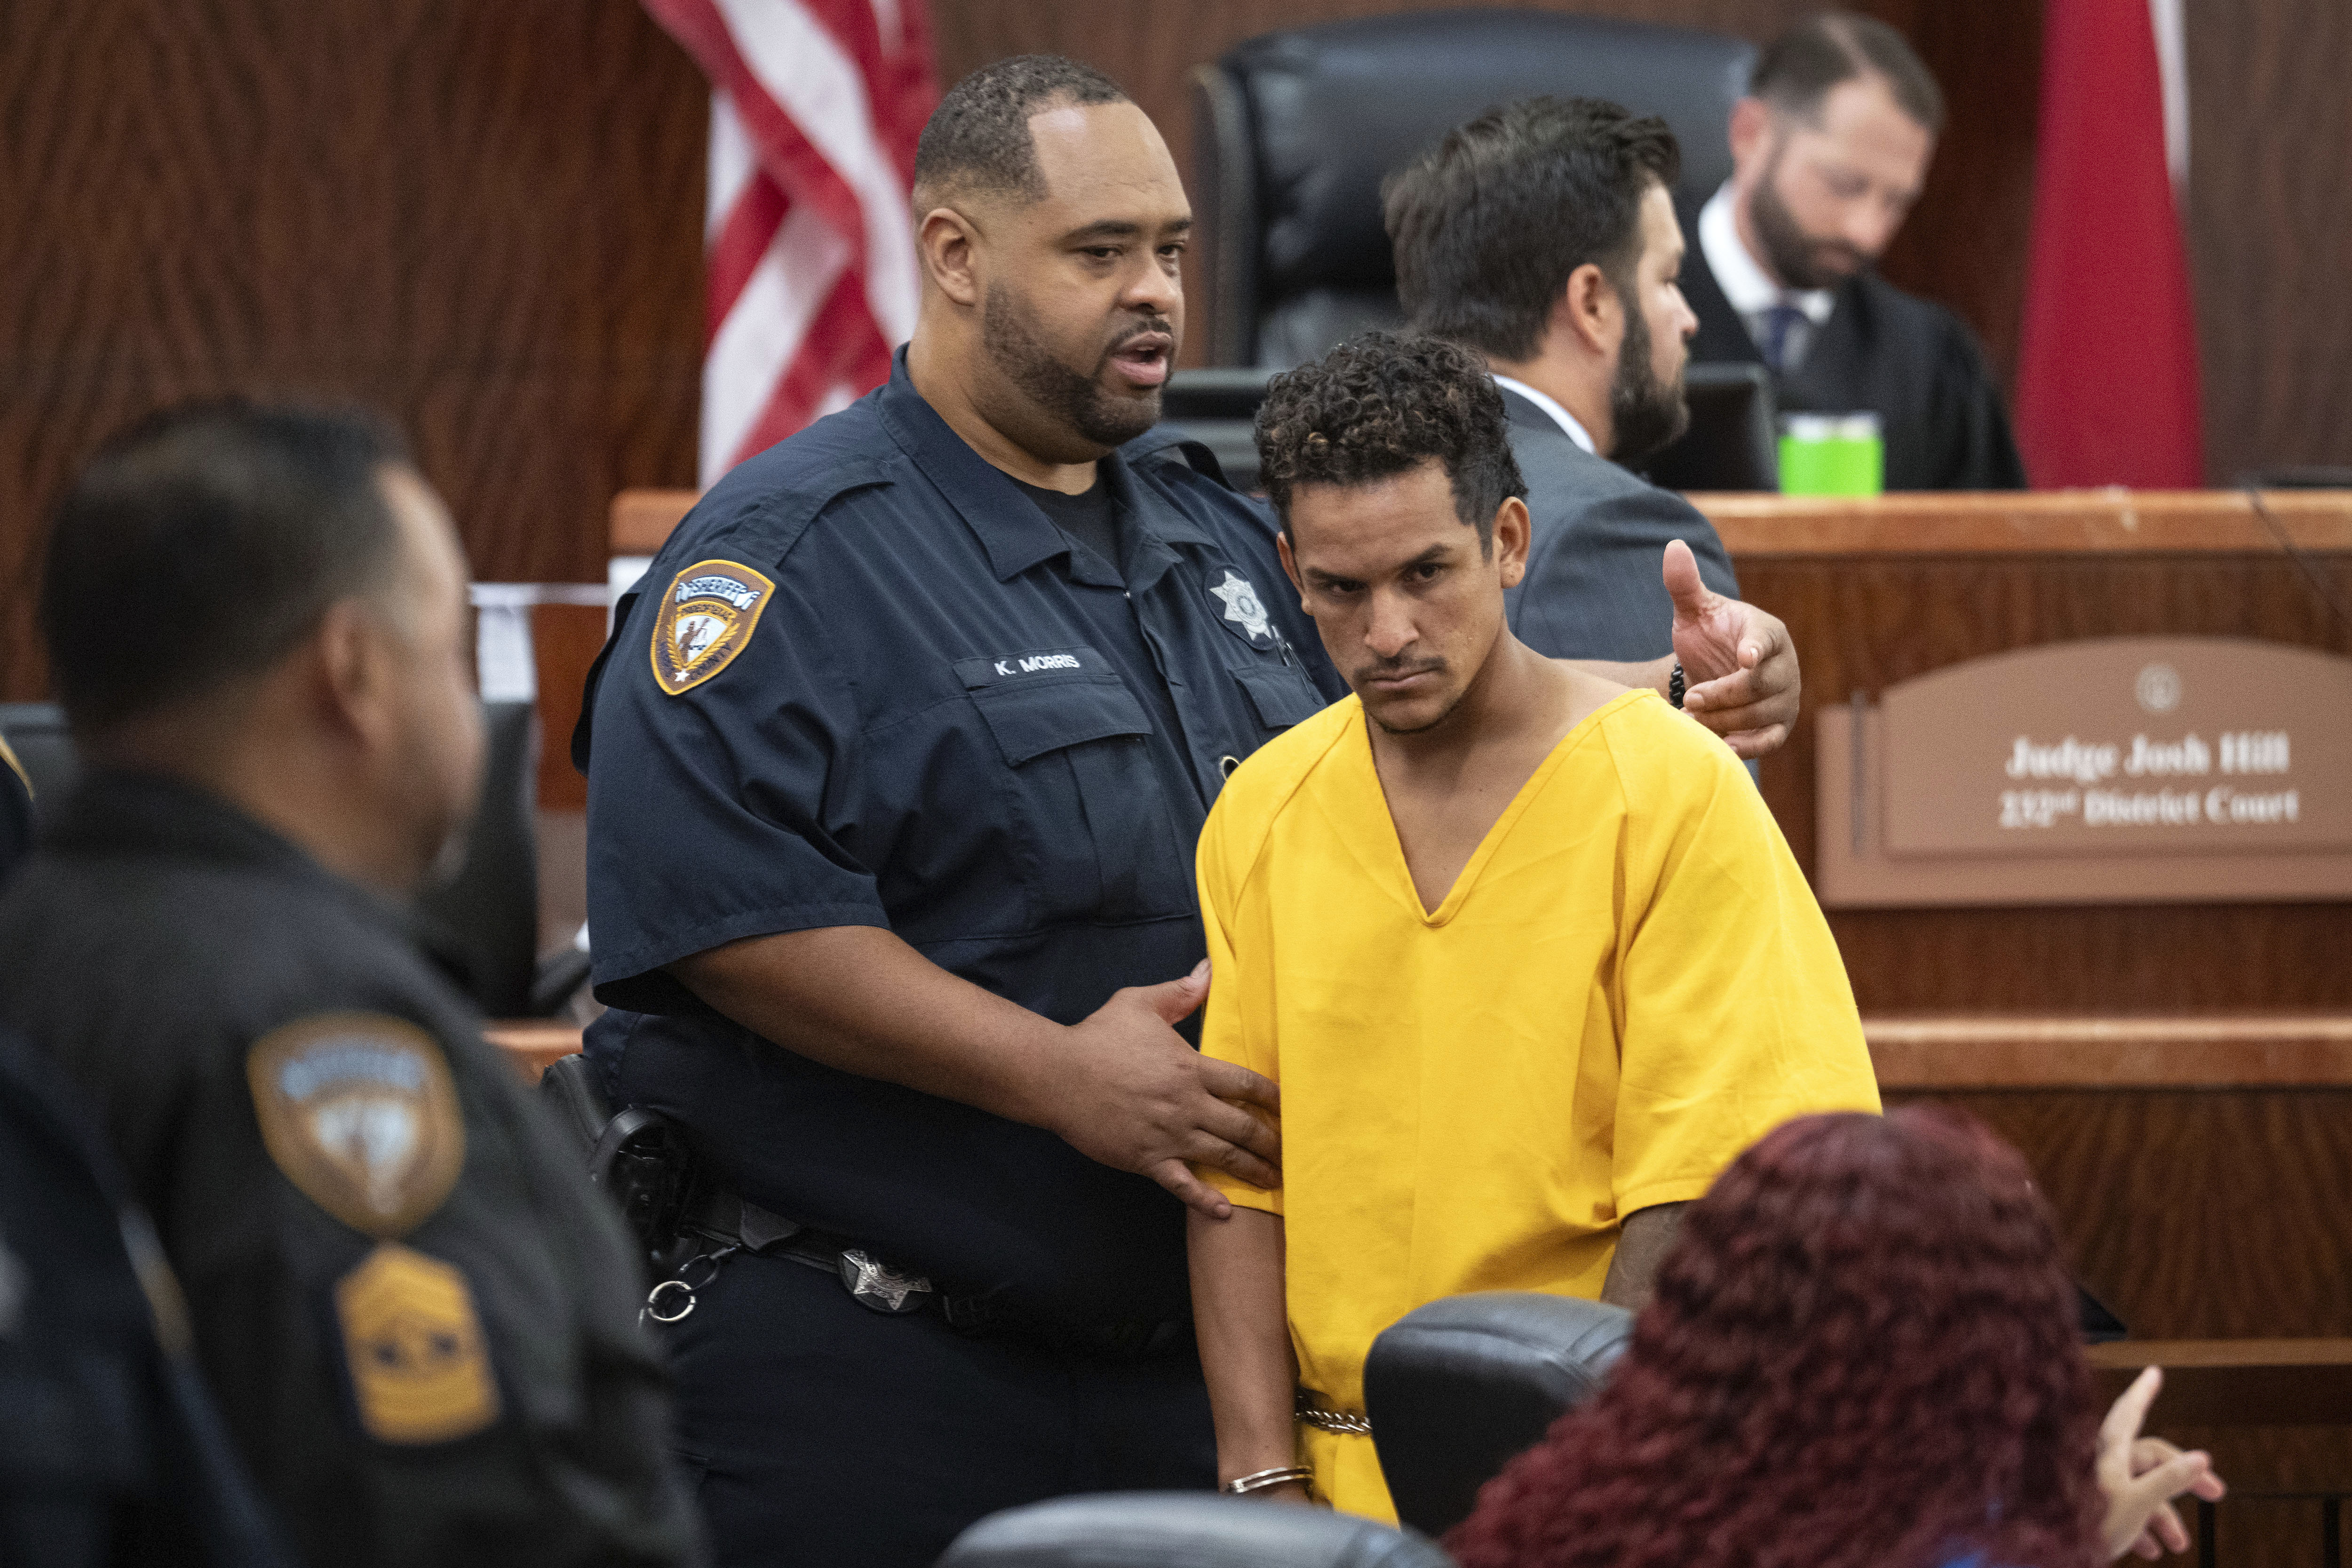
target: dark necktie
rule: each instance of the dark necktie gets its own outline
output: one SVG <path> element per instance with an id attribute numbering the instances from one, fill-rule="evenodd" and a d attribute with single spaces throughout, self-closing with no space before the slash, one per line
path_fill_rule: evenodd
<path id="1" fill-rule="evenodd" d="M 1768 307 L 1763 313 L 1764 341 L 1761 346 L 1766 363 L 1775 375 L 1783 374 L 1787 372 L 1790 335 L 1793 329 L 1808 321 L 1805 314 L 1799 307 L 1782 300 Z"/>

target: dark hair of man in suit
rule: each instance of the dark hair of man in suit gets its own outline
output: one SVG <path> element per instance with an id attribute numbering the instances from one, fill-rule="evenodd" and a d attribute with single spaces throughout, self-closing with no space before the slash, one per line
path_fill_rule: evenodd
<path id="1" fill-rule="evenodd" d="M 1391 175 L 1382 186 L 1386 225 L 1393 247 L 1400 300 L 1414 330 L 1466 343 L 1497 361 L 1522 362 L 1538 353 L 1554 304 L 1578 267 L 1596 264 L 1621 295 L 1630 298 L 1641 243 L 1640 207 L 1652 184 L 1672 187 L 1680 172 L 1679 148 L 1664 121 L 1600 100 L 1534 98 L 1491 110 L 1453 131 L 1426 153 Z"/>
<path id="2" fill-rule="evenodd" d="M 1882 79 L 1900 110 L 1931 135 L 1939 135 L 1946 121 L 1943 96 L 1934 77 L 1899 30 L 1873 17 L 1832 11 L 1805 18 L 1781 34 L 1760 52 L 1751 74 L 1748 95 L 1768 102 L 1776 111 L 1811 123 L 1816 121 L 1829 91 L 1844 82 L 1869 75 Z"/>
<path id="3" fill-rule="evenodd" d="M 1108 77 L 1084 64 L 1057 56 L 1024 55 L 996 61 L 967 75 L 950 88 L 926 123 L 919 141 L 912 179 L 918 216 L 953 194 L 982 192 L 1036 198 L 1046 194 L 1029 121 L 1045 108 L 1129 102 L 1129 95 Z"/>
<path id="4" fill-rule="evenodd" d="M 1506 498 L 1525 498 L 1528 489 L 1509 446 L 1507 414 L 1484 361 L 1462 346 L 1433 337 L 1370 331 L 1335 348 L 1320 360 L 1273 377 L 1256 419 L 1255 434 L 1265 490 L 1288 531 L 1291 498 L 1300 485 L 1351 486 L 1393 478 L 1436 458 L 1448 476 L 1456 514 L 1478 533 L 1483 556 L 1491 556 L 1495 518 Z"/>
<path id="5" fill-rule="evenodd" d="M 267 668 L 310 632 L 334 601 L 378 588 L 399 570 L 400 533 L 378 480 L 383 470 L 409 461 L 400 437 L 364 415 L 267 407 L 228 399 L 184 405 L 151 416 L 109 440 L 67 493 L 56 515 L 41 592 L 41 615 L 54 682 L 73 729 L 85 742 L 124 723 Z"/>

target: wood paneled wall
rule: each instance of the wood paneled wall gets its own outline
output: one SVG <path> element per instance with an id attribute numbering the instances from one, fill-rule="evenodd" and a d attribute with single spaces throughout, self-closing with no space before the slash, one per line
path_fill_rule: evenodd
<path id="1" fill-rule="evenodd" d="M 505 580 L 602 580 L 604 508 L 616 487 L 693 483 L 702 319 L 700 245 L 707 101 L 700 76 L 633 0 L 9 0 L 0 37 L 0 698 L 36 698 L 43 689 L 26 580 L 52 499 L 105 433 L 160 404 L 190 395 L 247 390 L 379 405 L 399 419 L 462 523 L 478 576 Z"/>
<path id="2" fill-rule="evenodd" d="M 47 687 L 31 624 L 28 574 L 50 500 L 104 432 L 163 401 L 232 389 L 371 401 L 400 418 L 459 518 L 481 577 L 583 581 L 601 576 L 605 500 L 623 485 L 691 483 L 702 329 L 699 247 L 706 98 L 695 68 L 631 0 L 9 0 L 0 56 L 0 700 L 37 697 Z M 2352 47 L 2352 14 L 2336 0 L 2191 5 L 2192 248 L 2200 286 L 2210 469 L 2218 480 L 2258 464 L 2352 462 L 2352 106 L 2334 79 Z M 2040 0 L 1863 0 L 1913 37 L 1943 80 L 1954 112 L 1926 198 L 1886 261 L 1895 279 L 1961 310 L 2004 368 L 2013 360 L 2031 192 Z M 942 78 L 1009 52 L 1053 48 L 1093 60 L 1129 84 L 1181 152 L 1191 144 L 1185 73 L 1243 38 L 1273 27 L 1400 7 L 1400 0 L 933 0 Z M 1548 0 L 1548 4 L 1764 37 L 1811 6 L 1811 0 Z"/>

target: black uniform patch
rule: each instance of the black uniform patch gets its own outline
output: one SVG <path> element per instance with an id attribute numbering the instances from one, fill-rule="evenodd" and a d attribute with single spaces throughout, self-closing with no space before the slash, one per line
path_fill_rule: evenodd
<path id="1" fill-rule="evenodd" d="M 660 689 L 676 696 L 715 677 L 743 650 L 774 592 L 772 579 L 739 563 L 708 559 L 681 570 L 666 592 L 651 635 L 650 658 Z"/>

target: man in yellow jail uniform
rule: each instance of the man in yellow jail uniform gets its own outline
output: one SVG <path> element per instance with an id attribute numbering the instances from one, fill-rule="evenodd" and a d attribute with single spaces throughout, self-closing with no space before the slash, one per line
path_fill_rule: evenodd
<path id="1" fill-rule="evenodd" d="M 1331 1414 L 1361 1414 L 1361 1363 L 1375 1335 L 1420 1303 L 1468 1290 L 1534 1289 L 1640 1305 L 1684 1205 L 1755 1138 L 1795 1114 L 1879 1107 L 1851 991 L 1830 931 L 1770 815 L 1731 751 L 1653 692 L 1619 688 L 1528 649 L 1507 627 L 1503 595 L 1523 572 L 1529 529 L 1500 396 L 1475 356 L 1438 340 L 1370 334 L 1274 383 L 1257 426 L 1268 490 L 1283 518 L 1283 562 L 1353 694 L 1270 742 L 1238 768 L 1207 820 L 1197 864 L 1213 975 L 1202 1048 L 1279 1085 L 1283 1184 L 1268 1190 L 1204 1167 L 1236 1212 L 1190 1220 L 1195 1311 L 1226 1489 L 1300 1497 L 1285 1468 L 1311 1467 L 1315 1494 L 1352 1513 L 1393 1518 L 1370 1438 L 1294 1422 L 1294 1396 Z"/>

